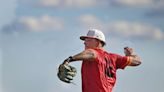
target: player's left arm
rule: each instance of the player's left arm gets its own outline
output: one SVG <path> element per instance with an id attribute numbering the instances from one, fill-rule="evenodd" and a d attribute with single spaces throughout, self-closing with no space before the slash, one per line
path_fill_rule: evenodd
<path id="1" fill-rule="evenodd" d="M 133 49 L 128 47 L 125 47 L 124 50 L 124 52 L 127 57 L 129 61 L 128 67 L 129 66 L 137 66 L 141 64 L 141 60 L 139 56 L 137 55 L 133 55 Z"/>

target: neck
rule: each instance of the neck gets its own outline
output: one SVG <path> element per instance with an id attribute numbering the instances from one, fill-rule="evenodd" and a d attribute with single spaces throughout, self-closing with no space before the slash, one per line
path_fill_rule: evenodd
<path id="1" fill-rule="evenodd" d="M 102 47 L 98 47 L 94 49 L 100 49 L 104 50 L 104 48 Z"/>
<path id="2" fill-rule="evenodd" d="M 100 47 L 96 47 L 84 48 L 87 49 L 100 49 L 104 50 L 104 48 L 99 46 Z"/>

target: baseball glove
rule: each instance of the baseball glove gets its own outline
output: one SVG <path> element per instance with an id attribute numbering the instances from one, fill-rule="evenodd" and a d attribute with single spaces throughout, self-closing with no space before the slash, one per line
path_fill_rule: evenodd
<path id="1" fill-rule="evenodd" d="M 73 77 L 75 77 L 76 73 L 77 73 L 76 68 L 67 64 L 61 64 L 58 69 L 58 71 L 57 75 L 60 80 L 67 83 L 72 83 Z"/>

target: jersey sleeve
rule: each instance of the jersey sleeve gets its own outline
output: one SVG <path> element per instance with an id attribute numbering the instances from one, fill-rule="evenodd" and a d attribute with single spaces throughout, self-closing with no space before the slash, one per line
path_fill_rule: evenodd
<path id="1" fill-rule="evenodd" d="M 116 58 L 117 56 L 116 61 L 116 65 L 117 69 L 123 69 L 128 65 L 130 64 L 130 57 L 117 55 Z"/>

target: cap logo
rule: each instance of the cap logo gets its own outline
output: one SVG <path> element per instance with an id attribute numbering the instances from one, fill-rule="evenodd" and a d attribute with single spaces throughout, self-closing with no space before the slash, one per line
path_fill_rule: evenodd
<path id="1" fill-rule="evenodd" d="M 88 36 L 94 36 L 95 32 L 93 31 L 89 31 L 87 35 Z"/>

